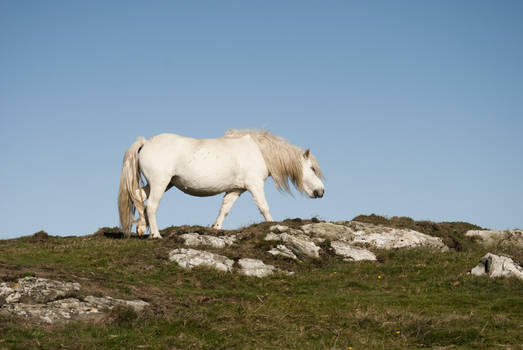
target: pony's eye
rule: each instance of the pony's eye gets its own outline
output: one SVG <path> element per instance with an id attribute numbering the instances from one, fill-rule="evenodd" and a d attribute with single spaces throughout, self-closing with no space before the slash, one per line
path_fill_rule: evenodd
<path id="1" fill-rule="evenodd" d="M 316 172 L 316 171 L 314 167 L 311 167 L 311 169 L 315 174 Z"/>

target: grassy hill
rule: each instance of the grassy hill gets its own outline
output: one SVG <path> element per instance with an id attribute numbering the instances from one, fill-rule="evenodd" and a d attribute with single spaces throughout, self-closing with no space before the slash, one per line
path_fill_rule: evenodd
<path id="1" fill-rule="evenodd" d="M 203 227 L 171 227 L 163 230 L 164 240 L 122 239 L 117 228 L 102 228 L 94 234 L 80 237 L 53 237 L 41 232 L 29 237 L 0 241 L 0 276 L 3 281 L 12 281 L 24 276 L 35 276 L 82 283 L 78 298 L 87 295 L 107 295 L 124 299 L 142 299 L 152 304 L 148 311 L 139 314 L 129 309 L 117 308 L 101 322 L 60 325 L 36 325 L 16 318 L 0 316 L 0 349 L 329 349 L 397 349 L 414 348 L 519 349 L 523 343 L 523 282 L 516 279 L 491 279 L 466 274 L 487 251 L 509 254 L 521 263 L 521 251 L 511 247 L 488 250 L 464 236 L 465 231 L 479 227 L 466 223 L 443 223 L 417 222 L 408 218 L 387 218 L 372 215 L 356 217 L 357 220 L 397 227 L 407 227 L 442 238 L 453 250 L 444 253 L 426 249 L 377 251 L 378 262 L 346 262 L 326 252 L 318 259 L 298 263 L 264 253 L 272 244 L 263 240 L 270 224 L 260 223 L 235 231 L 241 241 L 238 245 L 214 251 L 231 258 L 254 257 L 286 270 L 297 271 L 294 276 L 274 275 L 262 279 L 198 268 L 188 272 L 168 260 L 168 251 L 184 245 L 175 235 L 188 232 L 217 232 Z M 312 221 L 295 219 L 281 223 L 294 227 Z"/>

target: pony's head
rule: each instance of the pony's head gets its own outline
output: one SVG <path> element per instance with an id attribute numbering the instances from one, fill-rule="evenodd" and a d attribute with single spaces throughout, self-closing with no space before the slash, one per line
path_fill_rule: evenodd
<path id="1" fill-rule="evenodd" d="M 298 147 L 292 145 L 282 138 L 272 134 L 264 130 L 227 130 L 226 137 L 237 137 L 245 135 L 250 135 L 258 145 L 266 164 L 270 176 L 272 176 L 276 188 L 281 191 L 291 192 L 289 181 L 302 193 L 304 193 L 311 198 L 321 198 L 324 193 L 324 186 L 321 180 L 323 176 L 317 160 L 311 153 L 309 149 L 305 151 Z"/>
<path id="2" fill-rule="evenodd" d="M 302 161 L 301 159 L 302 169 L 302 190 L 311 198 L 319 198 L 323 197 L 324 193 L 324 185 L 321 179 L 323 176 L 320 169 L 317 161 L 315 157 L 311 154 L 308 148 L 302 155 Z"/>

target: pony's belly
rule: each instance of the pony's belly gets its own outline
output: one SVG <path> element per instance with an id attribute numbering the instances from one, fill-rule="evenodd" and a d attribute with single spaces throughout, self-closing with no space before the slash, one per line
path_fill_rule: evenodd
<path id="1" fill-rule="evenodd" d="M 229 186 L 222 185 L 218 184 L 211 184 L 204 181 L 206 179 L 185 179 L 180 176 L 174 176 L 171 180 L 171 184 L 179 189 L 185 193 L 190 195 L 203 197 L 216 195 L 229 190 Z"/>

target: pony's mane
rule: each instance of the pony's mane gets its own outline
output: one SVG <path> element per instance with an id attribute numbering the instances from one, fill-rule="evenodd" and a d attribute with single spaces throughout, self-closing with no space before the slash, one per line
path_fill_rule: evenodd
<path id="1" fill-rule="evenodd" d="M 301 159 L 305 152 L 300 148 L 291 144 L 283 138 L 275 135 L 265 130 L 242 130 L 228 129 L 225 134 L 226 137 L 240 137 L 246 135 L 250 135 L 258 145 L 264 159 L 270 175 L 273 179 L 275 185 L 278 190 L 287 192 L 292 194 L 289 184 L 289 180 L 300 192 L 304 192 Z M 311 153 L 310 156 L 314 169 L 317 175 L 321 178 L 323 175 L 316 159 Z"/>

